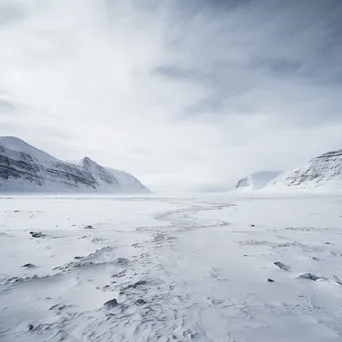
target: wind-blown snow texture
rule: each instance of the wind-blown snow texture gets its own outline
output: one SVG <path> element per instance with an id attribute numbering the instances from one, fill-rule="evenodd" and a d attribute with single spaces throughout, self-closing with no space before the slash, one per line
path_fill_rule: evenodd
<path id="1" fill-rule="evenodd" d="M 322 187 L 333 189 L 342 189 L 342 150 L 338 150 L 336 151 L 328 152 L 311 160 L 306 164 L 294 170 L 282 174 L 268 184 L 266 188 L 296 188 L 300 189 Z"/>
<path id="2" fill-rule="evenodd" d="M 259 189 L 263 187 L 272 180 L 278 176 L 281 172 L 279 171 L 260 171 L 243 178 L 239 180 L 236 186 L 237 189 Z"/>
<path id="3" fill-rule="evenodd" d="M 81 197 L 28 197 L 0 198 L 0 342 L 34 342 L 85 341 L 90 342 L 129 341 L 280 342 L 340 342 L 342 338 L 342 234 L 342 197 L 262 197 L 258 197 L 147 198 Z"/>
<path id="4" fill-rule="evenodd" d="M 0 137 L 0 191 L 5 192 L 53 192 L 57 193 L 66 192 L 94 192 L 117 193 L 145 193 L 149 192 L 147 188 L 140 183 L 136 178 L 129 174 L 122 171 L 105 168 L 88 158 L 84 158 L 79 165 L 61 161 L 46 153 L 29 145 L 20 139 L 13 137 Z"/>

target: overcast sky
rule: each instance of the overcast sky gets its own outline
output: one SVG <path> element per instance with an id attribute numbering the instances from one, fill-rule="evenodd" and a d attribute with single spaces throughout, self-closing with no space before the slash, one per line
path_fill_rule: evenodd
<path id="1" fill-rule="evenodd" d="M 241 177 L 259 170 L 286 170 L 300 165 L 310 158 L 329 150 L 342 148 L 342 0 L 334 0 L 71 0 L 0 0 L 0 134 L 17 136 L 61 159 L 73 160 L 88 156 L 101 164 L 131 172 L 153 190 L 217 191 L 229 188 Z"/>

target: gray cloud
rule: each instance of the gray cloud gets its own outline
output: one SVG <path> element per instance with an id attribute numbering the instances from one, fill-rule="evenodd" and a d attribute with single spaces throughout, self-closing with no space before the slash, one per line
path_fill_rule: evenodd
<path id="1" fill-rule="evenodd" d="M 297 61 L 292 60 L 279 57 L 273 57 L 261 56 L 253 59 L 249 64 L 249 68 L 254 69 L 258 69 L 277 77 L 291 77 L 295 74 L 299 72 L 304 66 L 303 64 Z"/>
<path id="2" fill-rule="evenodd" d="M 279 107 L 289 108 L 289 102 L 293 100 L 293 110 L 296 117 L 311 115 L 326 121 L 331 113 L 332 117 L 337 118 L 329 107 L 329 112 L 322 115 L 320 106 L 317 107 L 318 115 L 312 111 L 301 111 L 302 105 L 323 92 L 327 100 L 327 86 L 331 92 L 328 102 L 335 102 L 335 90 L 341 90 L 341 68 L 339 60 L 342 56 L 341 24 L 342 6 L 340 1 L 314 2 L 309 1 L 295 2 L 266 1 L 264 2 L 248 2 L 246 6 L 241 5 L 236 8 L 217 6 L 220 13 L 219 18 L 216 11 L 203 11 L 193 17 L 189 16 L 184 28 L 179 29 L 179 35 L 186 35 L 175 49 L 186 52 L 186 61 L 192 68 L 180 68 L 179 65 L 158 67 L 158 71 L 167 77 L 178 78 L 190 78 L 195 81 L 205 83 L 210 89 L 210 96 L 189 109 L 191 113 L 207 111 L 229 115 L 238 111 L 242 114 L 251 114 L 264 110 L 275 100 Z M 289 115 L 280 109 L 279 115 L 283 117 Z M 251 104 L 246 106 L 246 101 Z M 231 101 L 232 96 L 235 100 Z"/>
<path id="3" fill-rule="evenodd" d="M 16 0 L 9 1 L 7 0 L 0 0 L 0 28 L 10 24 L 14 23 L 18 20 L 19 20 L 24 16 L 25 12 L 25 7 L 23 2 L 20 2 Z"/>
<path id="4" fill-rule="evenodd" d="M 15 110 L 15 106 L 10 102 L 6 100 L 0 98 L 0 114 L 4 115 L 8 115 L 13 114 L 14 110 Z"/>
<path id="5" fill-rule="evenodd" d="M 0 50 L 0 87 L 6 95 L 0 103 L 0 112 L 19 114 L 0 116 L 0 134 L 18 134 L 59 157 L 72 160 L 89 155 L 103 164 L 131 171 L 153 189 L 185 189 L 194 190 L 227 189 L 241 176 L 262 169 L 284 169 L 293 167 L 311 157 L 330 149 L 341 148 L 342 108 L 340 97 L 342 85 L 342 2 L 338 0 L 313 1 L 309 0 L 221 1 L 189 0 L 144 1 L 102 0 L 53 0 L 22 2 L 0 0 L 0 45 L 7 48 Z"/>

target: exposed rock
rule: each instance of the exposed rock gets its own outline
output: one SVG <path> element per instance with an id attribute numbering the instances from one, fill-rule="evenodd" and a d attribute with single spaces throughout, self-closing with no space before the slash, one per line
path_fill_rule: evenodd
<path id="1" fill-rule="evenodd" d="M 141 299 L 138 299 L 135 303 L 135 304 L 140 306 L 146 304 L 146 301 L 145 300 L 140 298 Z"/>
<path id="2" fill-rule="evenodd" d="M 116 261 L 116 262 L 118 265 L 126 267 L 127 266 L 131 263 L 130 262 L 128 259 L 122 258 L 118 258 Z"/>
<path id="3" fill-rule="evenodd" d="M 118 273 L 112 275 L 113 278 L 121 278 L 125 276 L 126 274 L 126 272 L 124 271 L 122 271 Z"/>
<path id="4" fill-rule="evenodd" d="M 338 284 L 342 286 L 342 281 L 339 277 L 335 276 L 332 276 L 332 280 L 336 282 Z"/>
<path id="5" fill-rule="evenodd" d="M 43 234 L 44 233 L 38 232 L 30 232 L 31 236 L 35 238 L 41 238 L 47 236 Z"/>
<path id="6" fill-rule="evenodd" d="M 299 278 L 309 279 L 315 281 L 320 280 L 318 279 L 323 279 L 322 277 L 314 275 L 315 274 L 310 273 L 307 273 L 300 275 Z"/>
<path id="7" fill-rule="evenodd" d="M 243 178 L 239 180 L 236 186 L 236 188 L 245 188 L 250 186 L 251 185 L 249 180 L 247 176 L 246 178 Z"/>
<path id="8" fill-rule="evenodd" d="M 278 262 L 274 262 L 274 265 L 278 266 L 281 270 L 282 269 L 286 271 L 290 271 L 291 267 L 288 266 L 282 263 L 277 261 Z"/>
<path id="9" fill-rule="evenodd" d="M 89 225 L 88 225 L 84 227 L 84 229 L 91 230 L 91 229 L 95 229 L 93 226 Z"/>
<path id="10" fill-rule="evenodd" d="M 146 281 L 142 280 L 139 281 L 133 284 L 131 284 L 122 289 L 122 291 L 126 291 L 125 290 L 134 288 L 135 289 L 140 286 L 143 286 L 149 284 Z"/>
<path id="11" fill-rule="evenodd" d="M 139 286 L 147 285 L 147 282 L 143 280 L 141 280 L 137 282 L 132 285 L 131 287 L 136 288 Z"/>
<path id="12" fill-rule="evenodd" d="M 273 279 L 269 278 L 268 277 L 267 281 L 272 283 L 275 282 Z"/>
<path id="13" fill-rule="evenodd" d="M 33 268 L 37 267 L 33 264 L 29 263 L 25 264 L 21 267 L 28 268 Z"/>
<path id="14" fill-rule="evenodd" d="M 104 307 L 107 309 L 111 309 L 119 305 L 116 299 L 112 299 L 112 300 L 107 301 L 109 302 L 104 303 Z"/>
<path id="15" fill-rule="evenodd" d="M 64 304 L 56 304 L 52 306 L 48 309 L 51 311 L 55 310 L 57 311 L 61 311 L 67 308 L 68 306 Z"/>

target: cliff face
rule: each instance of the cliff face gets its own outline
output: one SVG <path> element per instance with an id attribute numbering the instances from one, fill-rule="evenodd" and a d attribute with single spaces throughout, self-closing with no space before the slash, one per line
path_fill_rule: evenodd
<path id="1" fill-rule="evenodd" d="M 339 187 L 342 185 L 342 150 L 335 151 L 331 151 L 314 158 L 302 166 L 298 168 L 282 174 L 269 184 L 271 186 L 279 186 L 290 187 L 307 188 L 328 185 L 335 185 Z"/>
<path id="2" fill-rule="evenodd" d="M 132 175 L 128 174 L 126 178 L 117 179 L 114 174 L 122 171 L 106 169 L 88 158 L 84 158 L 78 166 L 74 164 L 61 161 L 48 154 L 29 145 L 17 138 L 11 137 L 4 137 L 0 139 L 0 191 L 10 192 L 15 191 L 54 192 L 93 192 L 95 191 L 112 193 L 131 192 L 149 192 L 149 190 L 144 186 Z M 130 182 L 134 179 L 134 183 Z"/>

